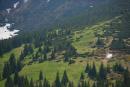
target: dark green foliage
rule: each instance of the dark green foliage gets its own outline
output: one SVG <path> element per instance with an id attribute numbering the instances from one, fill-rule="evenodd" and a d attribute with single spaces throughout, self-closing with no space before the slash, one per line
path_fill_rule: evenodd
<path id="1" fill-rule="evenodd" d="M 9 63 L 5 63 L 4 66 L 2 74 L 2 77 L 5 78 L 9 77 L 9 76 L 11 73 L 10 67 Z"/>
<path id="2" fill-rule="evenodd" d="M 88 83 L 87 82 L 83 80 L 84 81 L 80 81 L 78 85 L 78 87 L 90 87 Z"/>
<path id="3" fill-rule="evenodd" d="M 123 82 L 121 80 L 117 80 L 115 84 L 116 84 L 115 87 L 125 87 L 125 86 L 123 86 Z M 126 86 L 127 87 L 127 86 Z"/>
<path id="4" fill-rule="evenodd" d="M 71 57 L 76 56 L 77 56 L 77 53 L 75 48 L 69 43 L 67 45 L 66 51 L 64 55 L 64 61 L 66 61 L 66 62 L 70 60 Z"/>
<path id="5" fill-rule="evenodd" d="M 44 72 L 40 71 L 39 76 L 39 80 L 43 80 L 43 73 Z"/>
<path id="6" fill-rule="evenodd" d="M 13 81 L 11 77 L 9 76 L 6 81 L 5 83 L 5 87 L 14 87 Z"/>
<path id="7" fill-rule="evenodd" d="M 48 54 L 44 53 L 44 58 L 45 62 L 47 59 L 47 55 Z"/>
<path id="8" fill-rule="evenodd" d="M 22 63 L 20 60 L 17 61 L 16 70 L 14 71 L 18 72 L 22 69 L 24 65 Z"/>
<path id="9" fill-rule="evenodd" d="M 109 73 L 111 72 L 111 68 L 110 65 L 107 65 L 107 69 L 106 67 L 107 73 Z"/>
<path id="10" fill-rule="evenodd" d="M 23 53 L 24 57 L 28 55 L 33 53 L 33 48 L 31 44 L 27 45 L 27 43 L 24 47 Z"/>
<path id="11" fill-rule="evenodd" d="M 49 81 L 45 78 L 44 80 L 43 87 L 50 87 Z"/>
<path id="12" fill-rule="evenodd" d="M 47 53 L 50 52 L 50 49 L 48 45 L 45 45 L 43 52 L 43 53 Z"/>
<path id="13" fill-rule="evenodd" d="M 7 78 L 8 77 L 13 73 L 17 71 L 16 69 L 17 69 L 16 65 L 17 67 L 16 62 L 15 55 L 13 54 L 11 54 L 8 62 L 6 63 L 5 64 L 3 70 L 3 75 L 2 73 L 3 78 Z"/>
<path id="14" fill-rule="evenodd" d="M 85 78 L 85 77 L 84 73 L 81 73 L 80 79 L 82 82 Z"/>
<path id="15" fill-rule="evenodd" d="M 124 78 L 123 83 L 123 87 L 130 87 L 130 73 L 127 71 L 125 71 L 123 76 Z"/>
<path id="16" fill-rule="evenodd" d="M 19 76 L 17 71 L 14 75 L 14 84 L 17 85 L 18 85 Z"/>
<path id="17" fill-rule="evenodd" d="M 20 62 L 21 61 L 24 60 L 25 55 L 24 54 L 22 51 L 19 57 Z"/>
<path id="18" fill-rule="evenodd" d="M 69 81 L 68 76 L 66 71 L 65 69 L 61 82 L 63 87 L 64 85 L 66 87 Z"/>
<path id="19" fill-rule="evenodd" d="M 116 63 L 113 67 L 113 71 L 118 72 L 116 73 L 121 73 L 125 72 L 125 71 L 124 67 L 120 64 Z"/>
<path id="20" fill-rule="evenodd" d="M 29 86 L 32 87 L 34 87 L 33 79 L 31 79 Z"/>
<path id="21" fill-rule="evenodd" d="M 11 54 L 9 60 L 10 67 L 11 71 L 11 73 L 14 73 L 16 69 L 16 59 L 14 54 Z"/>
<path id="22" fill-rule="evenodd" d="M 12 74 L 20 71 L 23 67 L 23 65 L 19 59 L 16 63 L 16 59 L 14 54 L 11 54 L 8 62 L 4 64 L 4 66 L 2 74 L 3 79 L 7 78 L 8 77 Z"/>
<path id="23" fill-rule="evenodd" d="M 103 64 L 104 63 L 101 63 L 99 71 L 99 79 L 103 80 L 106 79 L 107 72 Z"/>
<path id="24" fill-rule="evenodd" d="M 115 40 L 115 38 L 112 42 L 111 49 L 116 49 L 120 50 L 125 49 L 126 46 L 123 40 L 123 39 L 120 38 L 118 39 Z"/>
<path id="25" fill-rule="evenodd" d="M 38 52 L 41 53 L 42 53 L 42 49 L 43 48 L 39 47 Z"/>
<path id="26" fill-rule="evenodd" d="M 104 47 L 104 43 L 102 39 L 99 37 L 98 37 L 96 42 L 96 46 L 99 48 L 100 48 Z"/>
<path id="27" fill-rule="evenodd" d="M 93 79 L 96 78 L 97 74 L 95 63 L 94 62 L 92 67 L 88 72 L 88 76 Z"/>
<path id="28" fill-rule="evenodd" d="M 56 76 L 56 81 L 55 79 L 54 87 L 61 87 L 61 83 L 59 75 L 59 71 Z"/>
<path id="29" fill-rule="evenodd" d="M 56 58 L 55 54 L 55 50 L 52 50 L 51 55 L 51 59 L 55 59 Z"/>
<path id="30" fill-rule="evenodd" d="M 25 77 L 24 80 L 24 87 L 29 87 L 29 81 L 27 77 Z"/>
<path id="31" fill-rule="evenodd" d="M 89 64 L 87 62 L 87 65 L 85 69 L 85 73 L 88 73 L 90 69 L 91 68 Z"/>

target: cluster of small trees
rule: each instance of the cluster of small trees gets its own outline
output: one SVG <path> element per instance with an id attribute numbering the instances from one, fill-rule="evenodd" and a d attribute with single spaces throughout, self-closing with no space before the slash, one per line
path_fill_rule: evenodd
<path id="1" fill-rule="evenodd" d="M 112 87 L 130 87 L 130 85 L 128 81 L 130 80 L 130 74 L 127 68 L 126 70 L 122 65 L 117 63 L 115 64 L 110 68 L 109 66 L 105 67 L 104 66 L 103 64 L 100 65 L 99 72 L 97 72 L 95 64 L 93 62 L 93 64 L 91 67 L 88 63 L 85 69 L 85 73 L 87 73 L 88 77 L 92 79 L 93 81 L 94 79 L 94 82 L 93 87 L 110 87 L 108 86 L 112 85 Z M 122 79 L 115 79 L 116 81 L 117 82 L 113 84 L 109 84 L 109 82 L 107 78 L 108 73 L 112 73 L 110 72 L 116 72 L 114 73 L 121 74 L 122 75 Z M 81 76 L 82 80 L 84 77 L 84 76 L 82 73 Z M 109 78 L 111 78 L 110 76 Z M 89 87 L 88 85 L 87 87 Z"/>
<path id="2" fill-rule="evenodd" d="M 2 75 L 3 79 L 7 78 L 12 74 L 18 72 L 22 69 L 23 65 L 20 60 L 16 60 L 16 58 L 14 54 L 11 54 L 8 62 L 5 63 L 3 69 Z"/>
<path id="3" fill-rule="evenodd" d="M 21 62 L 22 61 L 23 61 L 26 56 L 33 53 L 34 52 L 33 48 L 31 44 L 25 44 L 24 47 L 23 51 L 21 53 L 19 58 Z"/>
<path id="4" fill-rule="evenodd" d="M 64 71 L 62 78 L 63 79 L 60 79 L 59 72 L 57 72 L 55 80 L 52 84 L 44 77 L 46 76 L 43 76 L 43 72 L 41 71 L 40 70 L 39 76 L 39 80 L 35 81 L 33 79 L 29 80 L 28 79 L 27 77 L 19 76 L 18 72 L 15 73 L 12 79 L 10 76 L 9 76 L 6 81 L 5 83 L 5 87 L 111 87 L 111 86 L 114 87 L 130 87 L 129 80 L 130 82 L 130 73 L 127 71 L 126 70 L 123 74 L 123 78 L 119 80 L 115 80 L 115 83 L 112 83 L 112 84 L 108 82 L 110 81 L 106 80 L 94 80 L 93 83 L 86 80 L 86 75 L 85 77 L 84 73 L 81 73 L 80 79 L 77 85 L 77 86 L 74 85 L 73 81 L 70 81 L 69 79 L 66 71 Z"/>
<path id="5" fill-rule="evenodd" d="M 114 64 L 111 68 L 108 64 L 108 66 L 106 68 L 102 62 L 99 69 L 99 71 L 98 73 L 94 62 L 91 67 L 87 62 L 87 65 L 85 69 L 85 73 L 87 73 L 90 78 L 93 79 L 100 79 L 102 80 L 106 79 L 107 74 L 113 72 L 121 74 L 125 72 L 126 71 L 128 71 L 128 69 L 126 69 L 119 63 Z"/>
<path id="6" fill-rule="evenodd" d="M 90 78 L 95 79 L 99 79 L 103 80 L 106 79 L 107 71 L 107 70 L 102 63 L 100 66 L 99 71 L 98 73 L 96 69 L 95 63 L 93 63 L 92 68 L 88 63 L 85 70 L 85 74 L 86 72 Z"/>
<path id="7" fill-rule="evenodd" d="M 66 62 L 71 60 L 69 59 L 75 56 L 77 56 L 77 53 L 75 48 L 74 48 L 69 42 L 65 52 L 64 57 L 64 61 L 66 61 Z"/>
<path id="8" fill-rule="evenodd" d="M 33 79 L 32 79 L 29 81 L 27 77 L 19 76 L 17 71 L 16 74 L 15 72 L 13 79 L 9 76 L 6 81 L 5 83 L 5 87 L 70 87 L 74 87 L 75 86 L 70 86 L 74 84 L 70 82 L 69 84 L 69 82 L 68 75 L 67 77 L 67 73 L 65 70 L 62 78 L 62 80 L 60 80 L 59 73 L 57 73 L 56 78 L 53 84 L 52 85 L 52 86 L 51 85 L 48 80 L 44 77 L 42 71 L 40 71 L 39 76 L 39 80 L 37 81 L 33 81 Z"/>
<path id="9" fill-rule="evenodd" d="M 116 63 L 116 64 L 112 66 L 114 67 L 112 67 L 114 72 L 119 73 L 123 73 L 126 72 L 124 71 L 129 69 L 124 69 L 124 67 L 119 63 L 120 64 Z"/>
<path id="10" fill-rule="evenodd" d="M 19 76 L 17 72 L 14 74 L 14 78 L 13 79 L 9 76 L 6 81 L 5 83 L 5 87 L 34 87 L 34 84 L 32 78 L 30 82 L 27 77 Z"/>

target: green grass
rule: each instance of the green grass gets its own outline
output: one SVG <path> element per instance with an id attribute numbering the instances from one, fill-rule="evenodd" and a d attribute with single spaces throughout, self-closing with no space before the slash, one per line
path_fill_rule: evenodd
<path id="1" fill-rule="evenodd" d="M 90 60 L 86 58 L 79 58 L 74 60 L 77 61 L 73 64 L 69 64 L 62 61 L 58 62 L 54 61 L 47 61 L 43 63 L 35 63 L 31 65 L 26 65 L 22 70 L 20 73 L 20 75 L 25 76 L 27 76 L 30 80 L 32 77 L 34 81 L 35 79 L 35 81 L 39 79 L 39 72 L 42 71 L 43 71 L 44 75 L 50 82 L 51 83 L 53 83 L 55 79 L 56 75 L 57 72 L 61 73 L 60 74 L 61 79 L 64 71 L 65 70 L 66 70 L 70 81 L 74 81 L 74 83 L 76 86 L 80 78 L 81 72 L 84 72 L 86 66 L 88 62 L 91 64 L 94 62 L 96 62 L 97 69 L 98 69 L 101 63 L 100 61 L 91 60 L 90 58 Z"/>
<path id="2" fill-rule="evenodd" d="M 11 54 L 14 53 L 16 57 L 17 58 L 18 58 L 20 54 L 23 49 L 23 46 L 16 48 L 7 53 L 6 53 L 1 57 L 0 58 L 0 73 L 2 73 L 2 70 L 5 62 L 7 62 Z"/>
<path id="3" fill-rule="evenodd" d="M 103 31 L 108 27 L 109 27 L 108 23 L 109 24 L 114 20 L 118 19 L 120 17 L 115 17 L 115 18 L 110 20 L 101 22 L 93 26 L 90 26 L 78 31 L 74 32 L 72 37 L 73 43 L 72 43 L 75 48 L 77 49 L 78 53 L 83 53 L 90 52 L 96 49 L 91 48 L 91 46 L 93 46 L 95 44 L 97 36 L 96 38 L 95 33 L 102 35 L 103 35 L 104 32 Z"/>
<path id="4" fill-rule="evenodd" d="M 43 72 L 46 77 L 51 83 L 55 80 L 56 74 L 59 70 L 59 72 L 62 77 L 64 70 L 67 70 L 68 76 L 70 80 L 75 80 L 73 81 L 78 82 L 80 75 L 80 74 L 84 69 L 85 65 L 83 64 L 77 63 L 70 65 L 67 64 L 69 63 L 58 62 L 52 61 L 48 61 L 43 63 L 38 64 L 40 63 L 29 65 L 31 66 L 25 66 L 21 72 L 20 71 L 20 75 L 28 76 L 29 78 L 33 78 L 34 80 L 38 80 L 39 74 L 40 70 L 43 71 Z"/>
<path id="5" fill-rule="evenodd" d="M 23 49 L 23 46 L 16 48 L 7 53 L 5 53 L 1 58 L 0 56 L 1 61 L 0 62 L 4 62 L 8 61 L 9 58 L 12 53 L 14 53 L 16 57 L 17 58 L 18 58 L 20 54 Z"/>

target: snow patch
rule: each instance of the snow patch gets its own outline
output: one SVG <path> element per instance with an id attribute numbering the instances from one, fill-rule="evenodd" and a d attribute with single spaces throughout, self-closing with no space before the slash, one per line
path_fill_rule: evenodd
<path id="1" fill-rule="evenodd" d="M 17 6 L 21 3 L 19 1 L 13 4 L 15 5 L 12 7 L 17 8 Z"/>
<path id="2" fill-rule="evenodd" d="M 107 53 L 106 56 L 107 59 L 111 59 L 113 56 L 113 54 L 109 53 Z"/>
<path id="3" fill-rule="evenodd" d="M 12 8 L 10 8 L 6 9 L 7 12 L 10 13 L 11 9 Z"/>
<path id="4" fill-rule="evenodd" d="M 8 30 L 11 26 L 11 24 L 7 23 L 5 24 L 7 25 L 0 27 L 0 40 L 8 39 L 13 37 L 19 34 L 16 34 L 20 31 L 18 30 L 14 30 L 12 31 Z"/>

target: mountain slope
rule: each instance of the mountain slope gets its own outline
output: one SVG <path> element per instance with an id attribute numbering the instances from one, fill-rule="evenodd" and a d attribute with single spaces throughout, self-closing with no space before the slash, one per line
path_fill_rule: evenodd
<path id="1" fill-rule="evenodd" d="M 8 17 L 9 19 L 10 20 L 16 24 L 15 28 L 17 28 L 21 30 L 25 30 L 30 29 L 28 30 L 36 29 L 51 28 L 55 26 L 71 26 L 69 25 L 75 26 L 79 26 L 93 24 L 99 21 L 109 19 L 115 16 L 120 15 L 121 11 L 121 7 L 122 8 L 119 1 L 115 0 L 114 1 L 112 0 L 59 0 L 61 1 L 53 0 L 48 1 L 46 0 L 30 0 L 26 3 L 21 3 L 21 5 L 15 10 L 10 13 Z M 124 2 L 121 4 L 126 3 L 128 2 Z"/>

